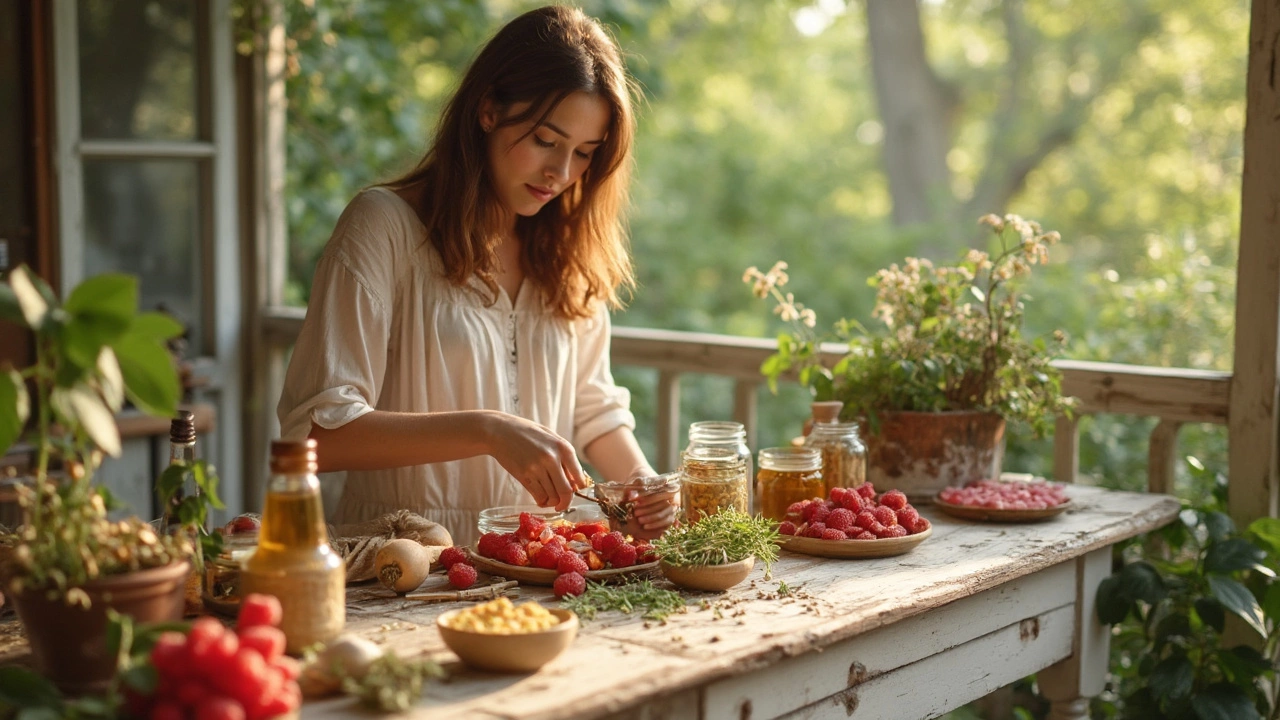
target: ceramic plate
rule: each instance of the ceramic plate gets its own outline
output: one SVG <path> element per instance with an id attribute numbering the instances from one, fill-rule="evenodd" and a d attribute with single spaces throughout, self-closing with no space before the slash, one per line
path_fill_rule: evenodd
<path id="1" fill-rule="evenodd" d="M 934 506 L 946 514 L 963 519 L 988 522 L 1027 522 L 1043 520 L 1056 516 L 1073 507 L 1073 503 L 1069 500 L 1058 505 L 1041 509 L 1028 510 L 1008 509 L 997 509 L 982 507 L 951 504 L 943 501 L 936 495 L 933 499 Z"/>
<path id="2" fill-rule="evenodd" d="M 490 558 L 480 556 L 475 548 L 468 548 L 469 554 L 474 565 L 479 571 L 532 585 L 552 586 L 558 574 L 556 570 L 540 568 L 509 565 Z M 629 575 L 644 574 L 658 567 L 658 562 L 655 561 L 621 569 L 613 568 L 588 572 L 583 576 L 588 580 L 603 581 Z"/>
<path id="3" fill-rule="evenodd" d="M 826 540 L 805 537 L 785 536 L 782 546 L 786 550 L 802 554 L 828 558 L 875 558 L 895 556 L 908 552 L 928 538 L 932 533 L 932 526 L 923 532 L 902 537 L 871 540 Z"/>

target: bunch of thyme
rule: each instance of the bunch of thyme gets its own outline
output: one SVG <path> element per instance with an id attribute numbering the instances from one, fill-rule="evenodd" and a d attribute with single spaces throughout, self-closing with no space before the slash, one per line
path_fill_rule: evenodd
<path id="1" fill-rule="evenodd" d="M 758 517 L 754 517 L 732 508 L 722 508 L 715 514 L 702 517 L 695 522 L 671 528 L 653 543 L 653 550 L 665 563 L 680 567 L 729 564 L 754 556 L 764 564 L 766 577 L 770 574 L 771 564 L 777 559 L 780 536 L 773 521 Z"/>
<path id="2" fill-rule="evenodd" d="M 405 712 L 415 705 L 422 696 L 425 683 L 429 679 L 443 677 L 444 671 L 438 664 L 428 659 L 401 659 L 391 651 L 373 661 L 362 678 L 357 679 L 349 676 L 343 678 L 343 692 L 358 698 L 365 707 L 387 713 Z"/>
<path id="3" fill-rule="evenodd" d="M 588 581 L 585 592 L 577 597 L 564 597 L 561 604 L 585 620 L 593 619 L 599 611 L 616 610 L 628 614 L 644 609 L 643 618 L 660 621 L 683 608 L 685 604 L 683 598 L 676 592 L 655 587 L 648 579 L 622 585 L 612 586 Z"/>

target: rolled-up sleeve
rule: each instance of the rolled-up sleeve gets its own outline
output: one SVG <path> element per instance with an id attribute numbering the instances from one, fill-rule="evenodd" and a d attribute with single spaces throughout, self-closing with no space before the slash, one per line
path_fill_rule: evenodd
<path id="1" fill-rule="evenodd" d="M 595 439 L 619 427 L 635 428 L 635 418 L 630 409 L 630 394 L 628 390 L 615 384 L 610 367 L 610 347 L 611 323 L 607 308 L 601 304 L 593 317 L 577 321 L 577 353 L 578 371 L 575 403 L 573 443 L 580 453 Z"/>

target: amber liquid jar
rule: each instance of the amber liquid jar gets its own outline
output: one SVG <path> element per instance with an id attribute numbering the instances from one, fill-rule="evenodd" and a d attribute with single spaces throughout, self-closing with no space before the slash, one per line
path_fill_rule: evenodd
<path id="1" fill-rule="evenodd" d="M 239 579 L 241 598 L 253 592 L 274 595 L 279 599 L 283 612 L 281 628 L 286 637 L 286 651 L 295 655 L 314 644 L 331 640 L 341 633 L 345 624 L 345 562 L 329 546 L 316 470 L 315 440 L 302 441 L 276 441 L 272 443 L 270 465 L 271 471 L 256 550 L 245 562 Z"/>
<path id="2" fill-rule="evenodd" d="M 761 513 L 767 519 L 782 521 L 790 504 L 815 497 L 825 498 L 825 486 L 821 469 L 822 456 L 818 449 L 806 447 L 779 447 L 760 450 L 759 456 L 760 469 L 757 476 L 757 496 L 759 500 Z"/>

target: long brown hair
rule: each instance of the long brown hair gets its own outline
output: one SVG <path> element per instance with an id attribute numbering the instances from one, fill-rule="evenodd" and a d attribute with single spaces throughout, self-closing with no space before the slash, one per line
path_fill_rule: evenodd
<path id="1" fill-rule="evenodd" d="M 611 108 L 611 119 L 603 144 L 597 147 L 581 179 L 531 217 L 517 217 L 516 231 L 522 242 L 527 276 L 541 288 L 554 312 L 567 319 L 589 316 L 593 301 L 602 300 L 612 307 L 620 306 L 619 288 L 635 283 L 622 218 L 630 178 L 634 120 L 631 104 L 633 88 L 626 75 L 617 46 L 597 22 L 575 8 L 552 6 L 527 12 L 508 23 L 480 50 L 442 114 L 432 146 L 413 171 L 388 184 L 396 189 L 420 184 L 422 206 L 417 209 L 443 262 L 447 279 L 461 287 L 473 273 L 482 279 L 497 300 L 498 288 L 494 273 L 497 267 L 498 203 L 489 183 L 486 135 L 479 122 L 483 102 L 487 97 L 505 112 L 515 103 L 529 103 L 528 109 L 502 119 L 503 126 L 525 122 L 537 115 L 536 128 L 568 94 L 581 91 L 601 97 Z"/>

